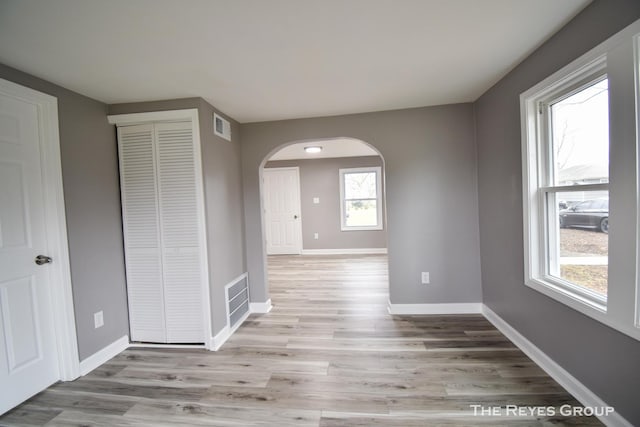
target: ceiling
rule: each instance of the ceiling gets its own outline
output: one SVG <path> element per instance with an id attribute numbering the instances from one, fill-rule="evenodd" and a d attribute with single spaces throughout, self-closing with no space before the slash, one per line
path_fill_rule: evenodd
<path id="1" fill-rule="evenodd" d="M 585 0 L 177 0 L 0 0 L 0 62 L 106 103 L 117 103 L 200 96 L 239 122 L 249 122 L 332 115 L 474 101 L 490 87 L 589 3 Z"/>
<path id="2" fill-rule="evenodd" d="M 270 161 L 279 160 L 306 159 L 333 158 L 344 157 L 373 156 L 380 156 L 377 151 L 365 143 L 359 140 L 351 138 L 337 138 L 331 139 L 308 141 L 292 144 L 281 149 L 269 158 Z M 319 153 L 306 153 L 304 148 L 310 146 L 321 146 L 323 150 Z"/>

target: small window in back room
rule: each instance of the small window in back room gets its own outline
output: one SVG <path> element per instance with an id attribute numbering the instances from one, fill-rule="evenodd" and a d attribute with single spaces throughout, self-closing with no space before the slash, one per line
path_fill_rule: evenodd
<path id="1" fill-rule="evenodd" d="M 371 168 L 362 168 L 340 169 L 341 222 L 343 231 L 352 230 L 382 230 L 381 174 L 381 167 L 373 167 Z"/>

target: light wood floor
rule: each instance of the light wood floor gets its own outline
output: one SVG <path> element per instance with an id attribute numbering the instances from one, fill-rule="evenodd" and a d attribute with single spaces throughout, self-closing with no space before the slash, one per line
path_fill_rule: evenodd
<path id="1" fill-rule="evenodd" d="M 388 298 L 386 256 L 321 257 L 301 256 L 279 256 L 268 259 L 273 312 L 265 315 L 252 315 L 218 353 L 195 349 L 129 349 L 85 377 L 69 383 L 57 384 L 0 418 L 0 426 L 90 426 L 348 426 L 496 426 L 601 425 L 593 418 L 474 416 L 470 405 L 497 406 L 541 406 L 580 405 L 480 315 L 402 317 L 389 315 L 385 309 Z"/>

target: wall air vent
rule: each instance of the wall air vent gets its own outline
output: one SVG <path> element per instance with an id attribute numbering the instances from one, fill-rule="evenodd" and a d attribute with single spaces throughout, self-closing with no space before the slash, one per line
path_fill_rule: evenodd
<path id="1" fill-rule="evenodd" d="M 231 127 L 229 121 L 223 118 L 216 113 L 214 113 L 214 133 L 219 136 L 231 142 Z"/>
<path id="2" fill-rule="evenodd" d="M 227 302 L 228 324 L 233 332 L 247 317 L 250 313 L 248 279 L 247 273 L 245 273 L 231 283 L 225 286 Z"/>

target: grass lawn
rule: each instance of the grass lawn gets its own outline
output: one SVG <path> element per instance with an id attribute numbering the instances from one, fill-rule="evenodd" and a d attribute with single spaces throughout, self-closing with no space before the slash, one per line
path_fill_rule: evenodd
<path id="1" fill-rule="evenodd" d="M 561 268 L 561 277 L 571 282 L 585 287 L 601 294 L 607 295 L 608 271 L 608 265 L 563 265 Z"/>
<path id="2" fill-rule="evenodd" d="M 608 255 L 608 235 L 603 233 L 592 230 L 576 229 L 560 229 L 560 257 L 600 257 Z M 587 288 L 604 295 L 607 295 L 608 272 L 608 265 L 588 265 L 566 264 L 561 266 L 560 276 L 564 279 Z"/>

